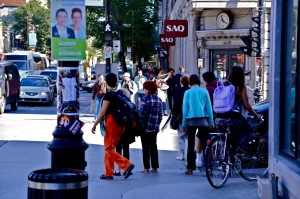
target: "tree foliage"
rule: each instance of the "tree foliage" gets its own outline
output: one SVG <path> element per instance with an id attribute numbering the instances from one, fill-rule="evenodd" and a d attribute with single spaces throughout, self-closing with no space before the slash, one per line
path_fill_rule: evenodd
<path id="1" fill-rule="evenodd" d="M 157 28 L 158 18 L 157 12 L 158 8 L 158 3 L 160 0 L 151 1 L 147 0 L 110 0 L 110 22 L 112 26 L 113 32 L 113 39 L 117 40 L 121 40 L 122 50 L 126 51 L 127 47 L 133 46 L 133 53 L 134 57 L 133 60 L 139 60 L 143 57 L 147 60 L 154 52 L 154 47 L 158 42 L 156 28 Z M 94 46 L 99 48 L 104 45 L 103 37 L 104 25 L 104 21 L 100 22 L 99 19 L 105 20 L 105 7 L 87 7 L 88 35 L 96 38 L 93 44 Z"/>
<path id="2" fill-rule="evenodd" d="M 27 42 L 28 38 L 28 33 L 33 30 L 36 34 L 37 42 L 35 50 L 38 52 L 45 52 L 50 45 L 50 10 L 46 7 L 42 7 L 39 0 L 30 0 L 28 3 L 21 6 L 12 13 L 12 15 L 14 18 L 13 26 L 12 27 L 16 35 L 20 34 L 23 39 L 21 43 L 22 48 L 28 50 Z"/>

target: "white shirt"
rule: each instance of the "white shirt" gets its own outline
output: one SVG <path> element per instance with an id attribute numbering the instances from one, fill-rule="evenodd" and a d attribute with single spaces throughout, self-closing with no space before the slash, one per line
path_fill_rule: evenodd
<path id="1" fill-rule="evenodd" d="M 138 75 L 134 78 L 134 82 L 137 84 L 138 92 L 139 93 L 144 93 L 143 87 L 143 83 L 148 80 L 147 79 L 145 76 L 142 75 L 140 78 Z"/>

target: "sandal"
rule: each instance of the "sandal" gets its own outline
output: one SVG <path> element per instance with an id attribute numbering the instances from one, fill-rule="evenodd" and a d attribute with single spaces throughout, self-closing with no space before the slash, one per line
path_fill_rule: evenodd
<path id="1" fill-rule="evenodd" d="M 117 171 L 114 171 L 113 174 L 115 176 L 121 176 L 121 173 Z"/>
<path id="2" fill-rule="evenodd" d="M 142 169 L 141 172 L 144 173 L 149 173 L 149 169 Z"/>
<path id="3" fill-rule="evenodd" d="M 159 171 L 156 169 L 151 169 L 150 172 L 153 173 L 157 173 Z"/>
<path id="4" fill-rule="evenodd" d="M 103 175 L 100 176 L 100 179 L 107 179 L 112 180 L 113 178 L 113 176 L 107 176 L 103 174 Z"/>
<path id="5" fill-rule="evenodd" d="M 189 169 L 188 168 L 185 172 L 185 174 L 192 175 L 193 174 L 193 170 Z"/>

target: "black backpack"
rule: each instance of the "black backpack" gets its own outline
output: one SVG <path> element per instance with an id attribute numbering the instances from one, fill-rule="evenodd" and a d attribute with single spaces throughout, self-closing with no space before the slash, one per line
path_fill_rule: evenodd
<path id="1" fill-rule="evenodd" d="M 145 130 L 145 126 L 138 112 L 139 111 L 134 110 L 134 124 L 131 128 L 130 126 L 130 132 L 135 136 L 141 136 L 141 135 Z"/>
<path id="2" fill-rule="evenodd" d="M 113 92 L 115 99 L 114 111 L 113 111 L 112 115 L 116 123 L 122 126 L 128 126 L 128 127 L 132 126 L 134 119 L 135 119 L 134 112 L 136 108 L 135 104 L 132 103 L 129 98 L 124 95 L 121 91 L 116 91 L 118 92 Z"/>

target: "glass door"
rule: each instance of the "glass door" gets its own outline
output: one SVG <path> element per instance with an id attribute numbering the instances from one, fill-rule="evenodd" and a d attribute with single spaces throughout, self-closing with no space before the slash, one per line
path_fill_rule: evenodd
<path id="1" fill-rule="evenodd" d="M 233 49 L 235 50 L 211 50 L 211 59 L 210 67 L 211 65 L 210 71 L 214 72 L 217 78 L 222 79 L 226 79 L 232 66 L 239 66 L 245 69 L 245 55 L 239 50 Z"/>

